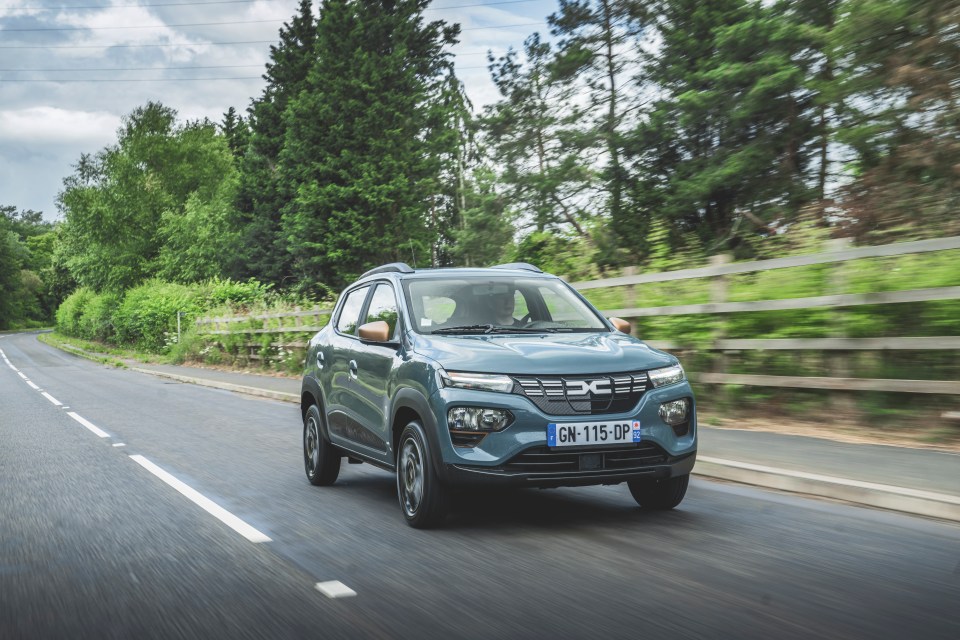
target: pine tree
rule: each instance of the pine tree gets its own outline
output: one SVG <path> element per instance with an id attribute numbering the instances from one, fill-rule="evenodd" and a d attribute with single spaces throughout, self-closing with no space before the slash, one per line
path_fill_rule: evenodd
<path id="1" fill-rule="evenodd" d="M 866 237 L 907 226 L 914 237 L 960 232 L 956 211 L 960 201 L 960 82 L 960 39 L 960 0 L 847 0 L 842 6 L 840 19 L 833 34 L 839 63 L 839 80 L 843 101 L 841 140 L 853 149 L 854 182 L 845 189 L 845 204 L 858 235 Z"/>
<path id="2" fill-rule="evenodd" d="M 232 224 L 241 234 L 240 249 L 231 268 L 232 275 L 243 278 L 254 277 L 276 284 L 289 283 L 291 261 L 280 229 L 281 213 L 295 195 L 280 177 L 278 171 L 279 157 L 285 142 L 289 123 L 283 118 L 288 105 L 305 88 L 307 76 L 315 61 L 316 23 L 313 15 L 312 0 L 300 0 L 297 14 L 280 29 L 279 44 L 270 46 L 270 59 L 263 77 L 268 82 L 262 94 L 248 109 L 249 140 L 241 162 L 241 179 L 236 206 L 238 214 Z"/>
<path id="3" fill-rule="evenodd" d="M 559 78 L 552 48 L 535 33 L 524 42 L 524 64 L 518 61 L 518 52 L 512 50 L 499 59 L 489 58 L 492 77 L 502 97 L 498 102 L 487 107 L 481 122 L 495 164 L 502 168 L 500 180 L 505 183 L 508 207 L 521 213 L 521 222 L 538 232 L 571 230 L 580 237 L 588 237 L 586 223 L 595 213 L 591 204 L 595 195 L 595 173 L 590 166 L 576 125 L 582 115 L 575 102 L 576 87 L 566 78 Z"/>
<path id="4" fill-rule="evenodd" d="M 764 230 L 769 220 L 788 218 L 811 197 L 805 178 L 810 164 L 811 94 L 804 89 L 805 71 L 792 60 L 800 44 L 795 37 L 796 26 L 775 8 L 743 0 L 719 0 L 705 4 L 694 0 L 666 0 L 661 3 L 658 27 L 662 45 L 646 76 L 660 90 L 648 120 L 640 126 L 631 144 L 639 178 L 633 195 L 639 208 L 665 216 L 675 234 L 695 229 L 712 249 L 737 246 L 739 226 L 745 219 Z M 627 228 L 620 231 L 637 246 L 643 246 L 644 227 L 631 234 Z"/>
<path id="5" fill-rule="evenodd" d="M 429 225 L 430 204 L 439 191 L 440 165 L 435 142 L 444 115 L 436 109 L 450 65 L 445 48 L 455 42 L 458 28 L 422 19 L 428 0 L 371 1 L 331 0 L 324 3 L 318 21 L 316 59 L 303 92 L 291 103 L 285 117 L 288 127 L 279 167 L 280 178 L 295 196 L 283 209 L 283 232 L 301 291 L 334 290 L 370 266 L 397 260 L 429 263 L 434 239 Z"/>
<path id="6" fill-rule="evenodd" d="M 626 171 L 622 165 L 623 139 L 626 129 L 637 121 L 640 98 L 633 78 L 639 66 L 640 42 L 648 21 L 645 4 L 634 0 L 560 0 L 560 10 L 549 17 L 553 35 L 561 37 L 556 68 L 562 78 L 584 86 L 588 100 L 585 110 L 585 129 L 581 130 L 583 148 L 599 147 L 603 152 L 605 167 L 602 178 L 607 197 L 606 211 L 617 226 L 629 225 L 636 212 L 624 210 L 624 193 L 627 183 Z"/>

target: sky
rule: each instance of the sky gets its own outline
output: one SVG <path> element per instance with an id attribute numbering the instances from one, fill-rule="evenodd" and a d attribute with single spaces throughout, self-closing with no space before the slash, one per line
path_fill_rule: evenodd
<path id="1" fill-rule="evenodd" d="M 0 204 L 41 211 L 49 221 L 61 218 L 54 203 L 63 183 L 82 153 L 93 153 L 115 142 L 122 116 L 152 100 L 177 110 L 181 119 L 207 118 L 218 122 L 231 105 L 243 114 L 265 84 L 261 77 L 271 44 L 276 44 L 280 27 L 294 16 L 300 0 L 0 0 Z M 546 17 L 557 9 L 557 0 L 434 0 L 425 18 L 461 24 L 460 43 L 453 48 L 457 72 L 477 110 L 498 98 L 486 66 L 486 52 L 502 55 L 510 47 L 520 49 L 525 38 L 535 31 L 547 35 Z"/>

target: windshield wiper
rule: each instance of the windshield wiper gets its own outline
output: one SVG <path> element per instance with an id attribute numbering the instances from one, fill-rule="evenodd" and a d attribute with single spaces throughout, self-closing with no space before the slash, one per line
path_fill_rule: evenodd
<path id="1" fill-rule="evenodd" d="M 512 327 L 503 325 L 483 324 L 477 324 L 473 325 L 468 325 L 449 327 L 445 327 L 434 330 L 431 334 L 450 334 L 463 333 L 467 334 L 474 333 L 491 334 L 495 333 L 499 334 L 506 333 L 542 333 L 555 331 L 557 329 L 549 328 L 534 328 Z"/>
<path id="2" fill-rule="evenodd" d="M 475 324 L 473 325 L 466 325 L 440 328 L 430 332 L 433 334 L 474 333 L 489 333 L 497 328 L 491 324 Z"/>

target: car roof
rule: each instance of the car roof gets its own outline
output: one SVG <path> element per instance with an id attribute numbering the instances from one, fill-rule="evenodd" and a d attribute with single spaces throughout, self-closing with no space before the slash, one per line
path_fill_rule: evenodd
<path id="1" fill-rule="evenodd" d="M 359 278 L 357 282 L 387 275 L 402 279 L 413 279 L 445 277 L 477 277 L 508 276 L 530 278 L 556 278 L 551 274 L 545 273 L 533 266 L 525 263 L 513 263 L 484 268 L 476 267 L 449 267 L 414 269 L 403 263 L 393 263 L 369 270 Z"/>

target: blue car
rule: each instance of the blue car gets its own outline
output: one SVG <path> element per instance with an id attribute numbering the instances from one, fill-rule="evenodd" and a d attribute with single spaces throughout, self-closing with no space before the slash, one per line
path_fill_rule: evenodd
<path id="1" fill-rule="evenodd" d="M 564 281 L 523 262 L 487 268 L 414 269 L 401 262 L 374 268 L 344 290 L 327 325 L 310 340 L 302 386 L 303 452 L 307 479 L 315 486 L 334 484 L 343 460 L 369 463 L 395 474 L 402 513 L 411 526 L 423 528 L 441 524 L 456 488 L 492 486 L 554 487 L 625 483 L 643 509 L 670 509 L 682 502 L 696 457 L 697 433 L 695 398 L 677 359 L 628 335 L 629 323 L 617 318 L 607 319 Z"/>

